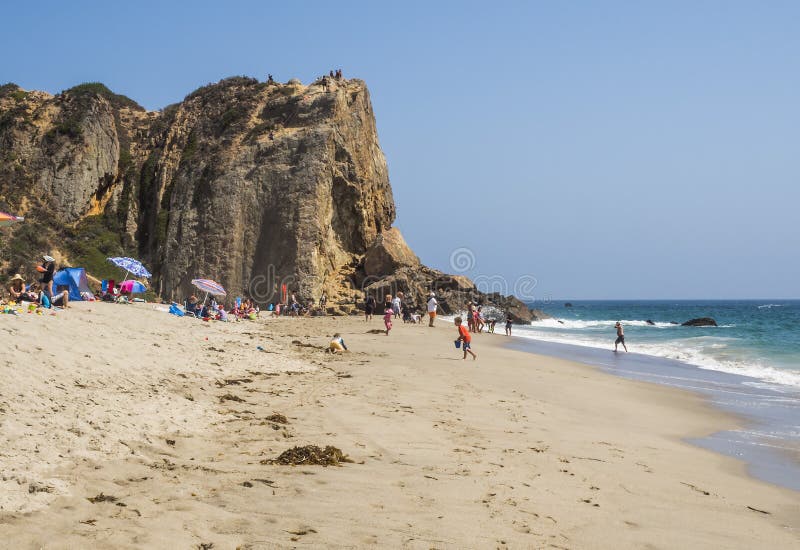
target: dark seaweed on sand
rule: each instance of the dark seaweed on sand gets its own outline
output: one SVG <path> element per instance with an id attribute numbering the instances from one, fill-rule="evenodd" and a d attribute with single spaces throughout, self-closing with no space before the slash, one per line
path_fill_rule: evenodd
<path id="1" fill-rule="evenodd" d="M 265 420 L 271 422 L 281 424 L 289 424 L 289 421 L 284 415 L 277 413 L 274 414 L 265 418 Z"/>
<path id="2" fill-rule="evenodd" d="M 114 502 L 118 499 L 116 497 L 109 495 L 105 495 L 101 492 L 100 494 L 94 497 L 89 497 L 86 499 L 92 503 L 105 502 Z"/>
<path id="3" fill-rule="evenodd" d="M 352 463 L 353 461 L 343 454 L 341 450 L 332 446 L 327 446 L 323 449 L 314 445 L 309 445 L 302 447 L 295 447 L 285 451 L 275 459 L 269 459 L 261 461 L 262 464 L 295 465 L 318 465 L 327 466 L 331 465 L 338 466 L 342 463 Z"/>

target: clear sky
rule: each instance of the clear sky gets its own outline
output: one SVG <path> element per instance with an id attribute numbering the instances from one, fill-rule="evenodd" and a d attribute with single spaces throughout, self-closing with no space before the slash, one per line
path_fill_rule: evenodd
<path id="1" fill-rule="evenodd" d="M 0 81 L 54 93 L 85 81 L 98 81 L 154 110 L 176 102 L 199 86 L 234 74 L 307 82 L 335 67 L 368 83 L 398 208 L 397 225 L 425 263 L 452 273 L 451 258 L 466 274 L 536 299 L 800 297 L 800 2 L 710 1 L 639 2 L 623 2 L 257 2 L 4 2 L 0 40 Z"/>

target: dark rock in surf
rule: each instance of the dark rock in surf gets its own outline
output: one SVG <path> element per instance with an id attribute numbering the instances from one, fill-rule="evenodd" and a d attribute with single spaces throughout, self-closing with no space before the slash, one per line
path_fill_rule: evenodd
<path id="1" fill-rule="evenodd" d="M 647 321 L 646 319 L 646 324 L 652 326 L 656 325 L 655 324 L 652 320 L 648 319 Z"/>
<path id="2" fill-rule="evenodd" d="M 718 326 L 717 322 L 713 318 L 707 317 L 697 318 L 686 321 L 680 326 Z"/>

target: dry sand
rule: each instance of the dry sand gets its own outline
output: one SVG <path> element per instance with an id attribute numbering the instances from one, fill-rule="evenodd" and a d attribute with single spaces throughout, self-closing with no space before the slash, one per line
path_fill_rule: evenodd
<path id="1" fill-rule="evenodd" d="M 741 463 L 681 442 L 732 425 L 736 420 L 711 409 L 698 397 L 680 391 L 616 378 L 580 364 L 504 349 L 502 335 L 478 335 L 473 339 L 478 361 L 461 361 L 452 324 L 436 327 L 397 324 L 390 337 L 366 332 L 383 326 L 379 318 L 368 326 L 360 318 L 264 319 L 256 322 L 212 323 L 176 318 L 147 305 L 79 304 L 56 315 L 0 315 L 4 347 L 0 380 L 0 546 L 7 548 L 271 548 L 280 547 L 547 548 L 800 548 L 800 500 L 798 494 L 748 478 Z M 354 461 L 338 467 L 262 465 L 295 445 L 336 445 Z M 335 331 L 341 332 L 352 352 L 334 357 L 321 350 Z M 275 412 L 287 416 L 289 425 L 267 420 Z M 115 500 L 89 501 L 101 495 Z"/>

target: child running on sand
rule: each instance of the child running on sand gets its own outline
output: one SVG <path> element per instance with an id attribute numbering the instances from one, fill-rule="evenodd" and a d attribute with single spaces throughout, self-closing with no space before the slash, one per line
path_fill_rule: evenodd
<path id="1" fill-rule="evenodd" d="M 465 360 L 467 356 L 467 353 L 471 354 L 474 360 L 476 359 L 476 355 L 471 349 L 471 336 L 468 329 L 462 325 L 462 318 L 457 316 L 454 320 L 454 323 L 458 329 L 459 337 L 456 342 L 461 341 L 461 346 L 464 352 L 463 359 Z"/>
<path id="2" fill-rule="evenodd" d="M 390 301 L 386 306 L 384 310 L 384 322 L 386 329 L 386 335 L 388 336 L 390 331 L 392 327 L 392 320 L 394 312 Z"/>

